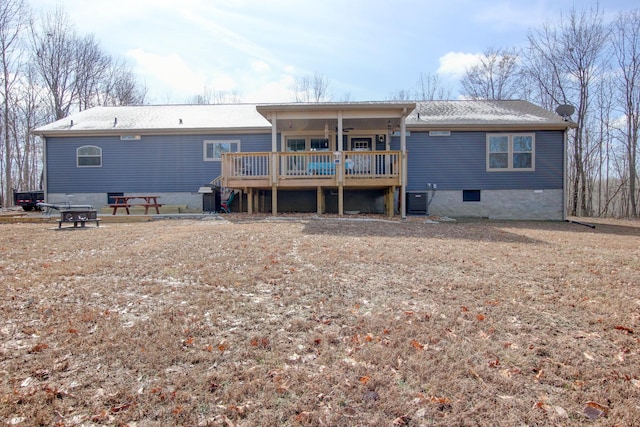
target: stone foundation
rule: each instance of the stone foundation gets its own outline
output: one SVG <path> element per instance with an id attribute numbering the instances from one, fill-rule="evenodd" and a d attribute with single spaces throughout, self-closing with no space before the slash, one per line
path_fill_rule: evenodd
<path id="1" fill-rule="evenodd" d="M 481 202 L 463 202 L 462 191 L 437 191 L 428 194 L 430 198 L 429 214 L 441 216 L 460 217 L 473 217 L 497 219 L 530 220 L 564 220 L 563 190 L 530 190 L 481 190 Z"/>

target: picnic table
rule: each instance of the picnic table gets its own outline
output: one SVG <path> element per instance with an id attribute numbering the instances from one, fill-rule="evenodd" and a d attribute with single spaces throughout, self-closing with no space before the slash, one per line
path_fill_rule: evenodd
<path id="1" fill-rule="evenodd" d="M 124 195 L 120 196 L 112 196 L 114 202 L 108 206 L 113 207 L 113 215 L 116 215 L 118 208 L 125 208 L 127 215 L 131 214 L 129 208 L 135 206 L 145 206 L 145 215 L 147 215 L 149 208 L 155 208 L 157 214 L 159 214 L 159 209 L 157 209 L 163 205 L 158 203 L 158 196 L 152 195 Z"/>

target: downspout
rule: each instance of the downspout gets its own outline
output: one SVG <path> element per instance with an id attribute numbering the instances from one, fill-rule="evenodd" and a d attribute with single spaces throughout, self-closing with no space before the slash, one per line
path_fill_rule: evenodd
<path id="1" fill-rule="evenodd" d="M 277 112 L 274 111 L 272 114 L 272 142 L 271 165 L 271 175 L 272 197 L 272 215 L 277 215 Z"/>
<path id="2" fill-rule="evenodd" d="M 567 151 L 568 145 L 568 135 L 570 128 L 569 126 L 564 130 L 563 147 L 563 180 L 562 203 L 562 219 L 564 222 L 567 218 L 567 208 L 568 210 L 567 201 L 567 183 L 568 175 L 567 177 L 568 157 Z"/>
<path id="3" fill-rule="evenodd" d="M 42 182 L 41 182 L 44 193 L 44 201 L 48 203 L 48 185 L 47 162 L 47 139 L 43 134 L 41 137 L 43 141 L 43 161 Z"/>

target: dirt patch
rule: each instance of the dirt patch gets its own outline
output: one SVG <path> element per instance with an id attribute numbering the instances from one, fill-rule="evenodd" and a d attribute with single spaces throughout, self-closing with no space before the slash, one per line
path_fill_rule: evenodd
<path id="1" fill-rule="evenodd" d="M 182 220 L 108 224 L 69 231 L 50 224 L 0 224 L 0 421 L 10 425 L 416 425 L 580 425 L 589 420 L 595 425 L 633 425 L 640 417 L 640 341 L 640 223 L 628 221 L 597 221 L 595 229 L 563 222 L 512 222 L 478 221 L 426 223 L 422 217 L 406 221 L 284 217 L 279 219 L 230 215 L 227 220 Z"/>

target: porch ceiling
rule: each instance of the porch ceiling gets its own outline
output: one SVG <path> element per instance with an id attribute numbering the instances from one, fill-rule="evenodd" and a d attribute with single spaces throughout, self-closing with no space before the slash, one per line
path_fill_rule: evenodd
<path id="1" fill-rule="evenodd" d="M 342 115 L 342 128 L 346 131 L 373 130 L 390 129 L 394 130 L 399 128 L 401 118 L 407 116 L 415 107 L 416 103 L 396 103 L 381 102 L 377 103 L 329 103 L 305 104 L 301 103 L 258 105 L 256 110 L 272 123 L 275 115 L 276 121 L 276 127 L 279 132 L 296 131 L 323 131 L 326 125 L 331 132 L 336 132 L 338 125 L 338 120 Z"/>

